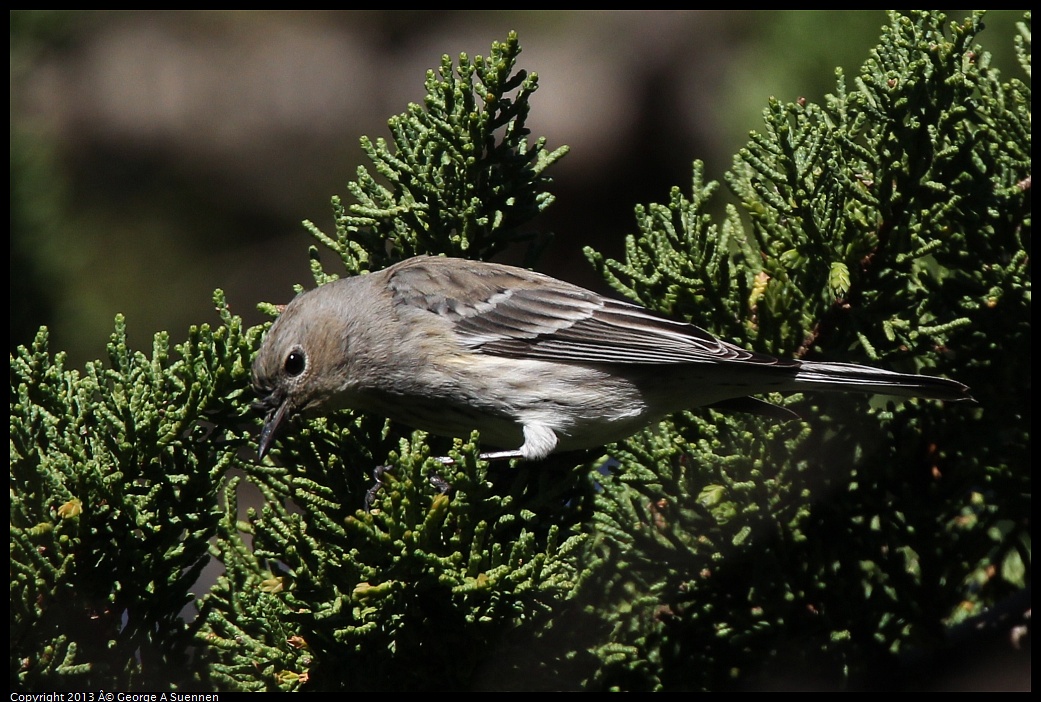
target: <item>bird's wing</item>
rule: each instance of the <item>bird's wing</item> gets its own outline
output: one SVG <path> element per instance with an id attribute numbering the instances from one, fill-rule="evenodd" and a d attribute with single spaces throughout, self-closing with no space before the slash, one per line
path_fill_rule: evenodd
<path id="1" fill-rule="evenodd" d="M 537 273 L 507 266 L 475 263 L 471 266 L 447 265 L 444 258 L 411 259 L 392 272 L 388 282 L 397 304 L 423 309 L 449 321 L 460 342 L 480 352 L 504 356 L 570 362 L 635 364 L 746 363 L 756 365 L 795 366 L 799 363 L 752 352 L 722 341 L 695 326 L 662 317 L 635 305 L 606 298 L 590 291 Z"/>

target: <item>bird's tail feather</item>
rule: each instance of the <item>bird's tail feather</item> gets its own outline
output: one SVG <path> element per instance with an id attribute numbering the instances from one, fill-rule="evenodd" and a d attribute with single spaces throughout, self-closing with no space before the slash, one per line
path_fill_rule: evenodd
<path id="1" fill-rule="evenodd" d="M 866 393 L 883 394 L 953 401 L 973 401 L 968 387 L 959 382 L 939 377 L 898 373 L 855 364 L 806 361 L 802 363 L 795 375 L 795 380 L 807 390 L 830 391 L 862 391 Z"/>

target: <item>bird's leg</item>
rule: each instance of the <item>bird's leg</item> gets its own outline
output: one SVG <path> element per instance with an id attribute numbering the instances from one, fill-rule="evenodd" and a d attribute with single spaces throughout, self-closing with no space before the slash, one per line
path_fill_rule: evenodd
<path id="1" fill-rule="evenodd" d="M 380 465 L 373 470 L 374 484 L 367 490 L 364 502 L 364 507 L 366 512 L 370 512 L 377 493 L 384 486 L 383 476 L 385 473 L 393 470 L 393 466 L 387 465 Z M 430 476 L 429 480 L 432 485 L 439 490 L 440 494 L 447 494 L 452 488 L 451 484 L 439 474 L 435 473 Z M 438 457 L 437 460 L 444 465 L 452 465 L 456 462 L 448 457 Z"/>
<path id="2" fill-rule="evenodd" d="M 523 457 L 520 450 L 488 452 L 479 454 L 479 459 L 489 461 L 501 461 Z M 377 492 L 382 485 L 381 475 L 392 467 L 388 466 L 380 466 L 373 472 L 377 482 L 368 492 L 366 498 L 366 509 L 368 509 Z M 447 494 L 452 488 L 451 483 L 440 475 L 435 473 L 430 476 L 429 480 L 432 485 L 439 490 L 440 494 Z M 456 465 L 456 460 L 447 456 L 434 458 L 444 466 Z"/>
<path id="3" fill-rule="evenodd" d="M 479 454 L 478 459 L 488 461 L 495 461 L 508 460 L 516 458 L 523 458 L 523 453 L 519 450 L 507 450 L 491 452 L 486 452 Z M 445 456 L 435 458 L 444 466 L 455 465 L 456 461 L 452 457 Z"/>
<path id="4" fill-rule="evenodd" d="M 505 451 L 487 452 L 479 454 L 478 459 L 488 461 L 503 461 L 523 457 L 520 450 L 503 450 Z M 441 494 L 445 494 L 451 489 L 451 485 L 448 481 L 438 474 L 434 474 L 429 479 L 431 484 L 440 490 Z M 447 466 L 456 465 L 456 460 L 447 456 L 442 456 L 435 459 L 443 465 Z"/>
<path id="5" fill-rule="evenodd" d="M 523 458 L 522 451 L 518 449 L 516 450 L 507 450 L 483 453 L 479 455 L 480 460 L 495 461 L 508 460 L 516 458 Z"/>

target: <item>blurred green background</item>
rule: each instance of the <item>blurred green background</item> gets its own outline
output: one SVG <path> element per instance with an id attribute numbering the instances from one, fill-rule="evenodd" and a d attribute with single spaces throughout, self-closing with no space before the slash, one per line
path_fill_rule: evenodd
<path id="1" fill-rule="evenodd" d="M 833 89 L 835 66 L 853 75 L 874 46 L 887 17 L 880 11 L 11 11 L 11 348 L 30 342 L 41 324 L 51 328 L 53 350 L 67 350 L 74 365 L 102 356 L 117 313 L 126 313 L 132 344 L 147 351 L 153 332 L 166 329 L 179 342 L 192 324 L 218 321 L 210 300 L 213 288 L 224 288 L 234 311 L 251 324 L 262 321 L 256 302 L 288 302 L 295 282 L 311 287 L 304 218 L 332 232 L 331 195 L 344 194 L 362 159 L 357 138 L 387 136 L 386 119 L 422 97 L 425 70 L 439 66 L 441 54 L 484 54 L 514 28 L 524 49 L 519 65 L 541 76 L 530 122 L 533 133 L 572 150 L 555 171 L 557 202 L 537 225 L 557 236 L 539 268 L 581 284 L 597 286 L 580 252 L 586 243 L 617 257 L 624 235 L 635 231 L 631 210 L 638 203 L 667 201 L 670 186 L 689 186 L 691 161 L 702 159 L 711 178 L 719 178 L 760 118 L 768 97 L 817 101 Z M 1022 11 L 991 11 L 981 41 L 1005 75 L 1019 75 L 1011 44 Z"/>

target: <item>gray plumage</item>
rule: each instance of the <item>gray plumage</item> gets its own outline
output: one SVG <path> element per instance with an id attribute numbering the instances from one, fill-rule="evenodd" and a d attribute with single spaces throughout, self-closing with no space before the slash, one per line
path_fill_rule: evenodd
<path id="1" fill-rule="evenodd" d="M 450 258 L 414 257 L 378 272 L 336 281 L 296 296 L 271 327 L 253 364 L 253 384 L 266 417 L 258 451 L 263 457 L 286 422 L 295 415 L 313 416 L 346 407 L 377 413 L 433 433 L 460 437 L 480 429 L 482 441 L 530 460 L 542 459 L 552 451 L 593 447 L 621 439 L 674 411 L 702 406 L 775 414 L 788 412 L 747 396 L 778 391 L 843 391 L 919 397 L 942 400 L 971 400 L 967 386 L 948 379 L 890 372 L 861 365 L 780 359 L 731 345 L 690 324 L 669 320 L 633 304 L 613 300 L 553 278 L 515 267 Z"/>

